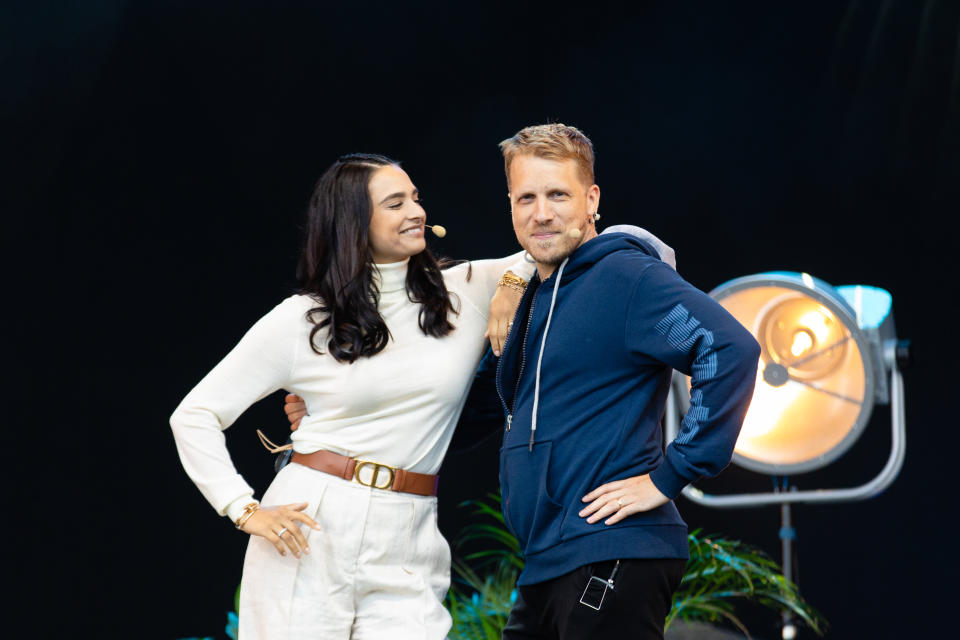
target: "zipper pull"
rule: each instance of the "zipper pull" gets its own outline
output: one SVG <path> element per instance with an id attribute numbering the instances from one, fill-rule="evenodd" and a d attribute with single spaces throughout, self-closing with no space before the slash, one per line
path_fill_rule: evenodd
<path id="1" fill-rule="evenodd" d="M 506 430 L 508 433 L 511 429 L 512 421 L 512 414 L 508 414 L 507 419 L 506 426 Z"/>

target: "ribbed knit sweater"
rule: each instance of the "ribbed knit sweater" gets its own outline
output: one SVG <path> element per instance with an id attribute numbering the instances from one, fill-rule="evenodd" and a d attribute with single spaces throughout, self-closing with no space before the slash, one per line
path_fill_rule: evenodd
<path id="1" fill-rule="evenodd" d="M 308 413 L 293 436 L 294 450 L 307 454 L 322 449 L 432 475 L 439 469 L 467 395 L 476 368 L 484 352 L 489 303 L 501 275 L 508 269 L 528 280 L 534 269 L 519 253 L 505 258 L 460 264 L 444 271 L 444 281 L 460 314 L 450 318 L 456 329 L 443 338 L 426 337 L 418 325 L 420 305 L 409 300 L 405 288 L 407 262 L 378 265 L 379 310 L 390 332 L 389 344 L 380 354 L 350 364 L 338 362 L 328 354 L 319 355 L 310 348 L 309 335 L 313 326 L 305 314 L 318 303 L 305 295 L 290 296 L 261 318 L 221 362 L 211 370 L 177 407 L 170 419 L 182 465 L 217 512 L 235 520 L 254 493 L 230 460 L 223 432 L 253 403 L 282 388 L 305 399 Z M 329 338 L 325 329 L 316 334 L 317 343 L 324 346 Z"/>

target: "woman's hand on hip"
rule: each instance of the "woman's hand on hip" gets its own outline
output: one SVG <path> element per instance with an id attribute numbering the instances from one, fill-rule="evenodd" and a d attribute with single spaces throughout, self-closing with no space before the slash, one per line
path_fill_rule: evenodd
<path id="1" fill-rule="evenodd" d="M 274 545 L 280 555 L 285 556 L 288 548 L 298 559 L 301 552 L 311 553 L 305 537 L 297 523 L 302 523 L 316 530 L 320 530 L 319 525 L 311 518 L 302 512 L 308 505 L 307 501 L 274 507 L 261 507 L 250 516 L 244 524 L 242 530 L 251 535 L 257 535 L 265 538 Z"/>
<path id="2" fill-rule="evenodd" d="M 297 430 L 302 418 L 307 415 L 305 401 L 300 397 L 294 394 L 286 394 L 285 399 L 284 410 L 291 425 L 291 431 Z"/>

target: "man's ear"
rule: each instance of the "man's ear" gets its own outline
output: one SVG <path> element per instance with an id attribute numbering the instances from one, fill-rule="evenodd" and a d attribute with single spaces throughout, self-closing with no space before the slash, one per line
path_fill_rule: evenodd
<path id="1" fill-rule="evenodd" d="M 587 197 L 590 208 L 590 212 L 592 213 L 597 211 L 599 207 L 600 195 L 600 189 L 598 185 L 594 184 L 587 189 Z"/>

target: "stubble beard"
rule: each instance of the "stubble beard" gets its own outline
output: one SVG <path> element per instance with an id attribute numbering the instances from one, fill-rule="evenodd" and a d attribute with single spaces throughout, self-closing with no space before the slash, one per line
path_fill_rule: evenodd
<path id="1" fill-rule="evenodd" d="M 553 267 L 557 267 L 575 251 L 578 247 L 579 243 L 575 241 L 571 242 L 565 235 L 561 235 L 558 242 L 552 246 L 549 241 L 546 247 L 535 241 L 532 243 L 536 251 L 527 250 L 536 262 Z"/>

